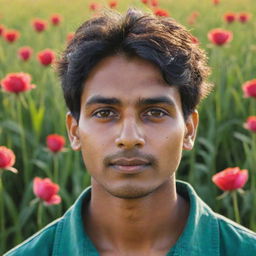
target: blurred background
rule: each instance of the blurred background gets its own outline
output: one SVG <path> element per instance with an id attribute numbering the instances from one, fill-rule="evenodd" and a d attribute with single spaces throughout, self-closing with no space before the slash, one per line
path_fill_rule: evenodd
<path id="1" fill-rule="evenodd" d="M 73 1 L 65 0 L 0 0 L 0 145 L 12 150 L 17 159 L 13 165 L 18 171 L 17 175 L 0 165 L 0 245 L 0 255 L 36 232 L 40 228 L 62 215 L 72 204 L 77 197 L 90 183 L 90 178 L 84 167 L 80 153 L 71 150 L 68 140 L 65 125 L 65 115 L 67 111 L 59 82 L 52 66 L 73 35 L 78 26 L 103 8 L 112 8 L 124 13 L 129 7 L 137 7 L 160 16 L 170 16 L 188 28 L 193 35 L 193 42 L 200 45 L 207 53 L 212 71 L 210 81 L 215 84 L 214 92 L 199 106 L 200 120 L 197 142 L 193 151 L 185 152 L 176 178 L 190 182 L 203 200 L 214 210 L 236 221 L 233 198 L 228 195 L 221 200 L 215 199 L 224 192 L 211 181 L 213 175 L 227 168 L 237 167 L 248 170 L 248 180 L 244 186 L 242 193 L 237 193 L 238 206 L 241 224 L 256 231 L 256 116 L 256 88 L 246 91 L 247 87 L 255 84 L 256 74 L 256 2 L 252 0 L 157 0 L 128 0 L 96 1 L 80 0 Z M 59 195 L 62 199 L 61 203 L 38 206 L 38 194 L 33 191 L 33 181 L 35 177 L 48 178 L 59 185 Z M 13 88 L 11 80 L 16 83 Z"/>

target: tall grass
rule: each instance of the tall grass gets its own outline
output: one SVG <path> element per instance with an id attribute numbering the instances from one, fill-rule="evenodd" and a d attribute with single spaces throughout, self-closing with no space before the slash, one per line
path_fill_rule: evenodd
<path id="1" fill-rule="evenodd" d="M 18 29 L 22 35 L 19 41 L 12 44 L 7 43 L 0 36 L 0 78 L 11 72 L 25 72 L 31 74 L 33 81 L 37 88 L 20 96 L 23 98 L 0 91 L 0 145 L 4 145 L 10 148 L 15 152 L 17 159 L 15 167 L 20 170 L 17 175 L 5 171 L 3 177 L 4 193 L 0 196 L 3 200 L 5 221 L 4 226 L 5 232 L 0 235 L 4 247 L 0 249 L 0 254 L 19 243 L 32 234 L 37 231 L 35 206 L 30 204 L 34 197 L 32 190 L 32 181 L 35 176 L 46 177 L 53 177 L 53 158 L 45 148 L 45 139 L 48 134 L 57 133 L 66 136 L 65 119 L 66 109 L 57 77 L 52 68 L 40 66 L 36 58 L 36 53 L 48 47 L 59 53 L 65 48 L 67 33 L 73 31 L 86 19 L 92 16 L 92 12 L 88 8 L 89 1 L 47 0 L 0 0 L 0 23 L 10 28 Z M 240 12 L 249 11 L 256 8 L 256 3 L 252 0 L 226 0 L 217 6 L 213 6 L 210 0 L 201 1 L 195 0 L 166 1 L 162 0 L 159 5 L 168 10 L 173 17 L 189 28 L 192 33 L 199 38 L 201 45 L 209 55 L 209 63 L 212 68 L 211 82 L 215 83 L 215 91 L 199 106 L 200 120 L 197 142 L 193 151 L 185 152 L 179 169 L 177 173 L 177 177 L 188 181 L 193 185 L 198 193 L 214 210 L 234 219 L 232 200 L 228 197 L 221 201 L 215 199 L 221 193 L 211 181 L 212 175 L 221 170 L 228 167 L 238 166 L 249 170 L 250 179 L 245 188 L 246 192 L 243 196 L 238 198 L 242 224 L 256 231 L 256 217 L 252 210 L 256 195 L 256 136 L 245 130 L 243 124 L 248 115 L 256 115 L 256 104 L 255 100 L 243 98 L 241 87 L 244 82 L 255 78 L 256 62 L 255 56 L 256 50 L 256 17 L 246 24 L 237 23 L 227 25 L 222 19 L 222 15 L 228 11 Z M 84 167 L 80 154 L 70 150 L 59 155 L 58 160 L 59 177 L 56 181 L 61 187 L 60 194 L 64 202 L 59 206 L 50 206 L 43 209 L 43 225 L 62 215 L 84 188 L 90 184 L 90 178 Z M 208 42 L 207 35 L 209 29 L 220 27 L 234 31 L 234 39 L 228 46 L 220 47 L 213 46 Z M 49 25 L 48 29 L 40 34 L 34 32 L 30 24 L 31 18 L 38 17 L 47 20 L 52 13 L 59 13 L 63 15 L 65 21 L 58 27 L 53 27 Z M 17 59 L 17 48 L 29 44 L 34 50 L 34 56 L 27 64 Z M 127 1 L 118 1 L 118 10 L 125 11 L 129 5 L 146 9 L 139 0 Z M 187 17 L 192 11 L 197 11 L 201 14 L 193 26 L 187 25 Z"/>

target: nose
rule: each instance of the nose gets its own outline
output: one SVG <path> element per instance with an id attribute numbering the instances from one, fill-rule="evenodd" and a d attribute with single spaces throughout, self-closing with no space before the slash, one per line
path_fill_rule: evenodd
<path id="1" fill-rule="evenodd" d="M 144 139 L 136 121 L 131 118 L 126 120 L 122 123 L 120 134 L 117 139 L 116 137 L 115 143 L 117 146 L 118 147 L 124 149 L 131 149 L 134 147 L 138 147 L 140 148 L 144 146 L 145 144 L 145 139 Z"/>

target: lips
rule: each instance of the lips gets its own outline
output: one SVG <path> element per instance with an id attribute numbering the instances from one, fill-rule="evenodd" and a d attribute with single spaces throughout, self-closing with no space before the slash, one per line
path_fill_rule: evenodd
<path id="1" fill-rule="evenodd" d="M 110 165 L 127 166 L 135 166 L 144 165 L 148 165 L 150 164 L 148 160 L 139 158 L 134 158 L 130 159 L 124 158 L 118 158 L 120 159 L 113 160 L 110 164 Z"/>

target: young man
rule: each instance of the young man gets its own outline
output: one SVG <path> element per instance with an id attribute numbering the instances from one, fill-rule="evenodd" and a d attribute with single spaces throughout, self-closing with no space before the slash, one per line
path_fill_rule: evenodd
<path id="1" fill-rule="evenodd" d="M 204 53 L 191 40 L 191 35 L 180 25 L 170 18 L 158 18 L 134 9 L 128 11 L 125 16 L 111 13 L 96 17 L 84 23 L 77 31 L 74 38 L 67 48 L 58 64 L 58 70 L 61 80 L 65 98 L 69 111 L 66 121 L 71 145 L 74 150 L 81 150 L 86 168 L 91 175 L 91 187 L 86 189 L 64 216 L 42 230 L 6 255 L 51 255 L 92 256 L 96 255 L 109 256 L 155 256 L 166 255 L 213 256 L 256 255 L 256 238 L 255 233 L 213 212 L 197 195 L 189 184 L 175 179 L 175 173 L 179 165 L 183 150 L 191 150 L 195 139 L 198 122 L 197 103 L 210 92 L 211 86 L 205 82 L 209 72 Z"/>

